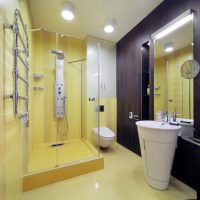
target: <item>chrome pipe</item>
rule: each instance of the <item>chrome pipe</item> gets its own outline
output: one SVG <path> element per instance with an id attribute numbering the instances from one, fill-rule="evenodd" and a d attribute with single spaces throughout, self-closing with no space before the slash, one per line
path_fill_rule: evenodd
<path id="1" fill-rule="evenodd" d="M 13 98 L 13 94 L 9 94 L 11 95 L 4 95 L 4 99 L 12 99 Z"/>
<path id="2" fill-rule="evenodd" d="M 15 11 L 15 15 L 16 17 L 19 16 L 19 18 L 25 33 L 27 38 L 28 38 L 27 29 L 24 23 L 19 10 L 17 8 Z"/>
<path id="3" fill-rule="evenodd" d="M 18 50 L 18 53 L 23 53 L 27 55 L 29 52 L 26 50 Z"/>
<path id="4" fill-rule="evenodd" d="M 18 34 L 20 40 L 22 44 L 24 49 L 25 49 L 26 53 L 27 51 L 28 53 L 27 48 L 24 41 L 23 40 L 22 36 L 19 31 Z"/>
<path id="5" fill-rule="evenodd" d="M 28 99 L 29 101 L 29 97 L 25 96 L 27 97 L 19 96 L 18 95 L 18 99 L 27 101 Z"/>
<path id="6" fill-rule="evenodd" d="M 13 89 L 14 87 L 13 94 L 13 104 L 14 116 L 17 117 L 18 115 L 18 110 L 17 106 L 18 102 L 18 86 L 17 82 L 18 76 L 18 59 L 17 61 L 18 55 L 18 32 L 16 28 L 13 28 L 14 34 L 14 59 L 13 76 L 14 79 L 13 84 L 14 84 Z M 18 25 L 17 23 L 17 19 L 15 19 L 14 26 Z"/>
<path id="7" fill-rule="evenodd" d="M 13 25 L 11 24 L 3 24 L 3 28 L 6 28 L 13 29 Z"/>
<path id="8" fill-rule="evenodd" d="M 28 81 L 23 78 L 22 76 L 18 74 L 18 78 L 28 85 Z"/>
<path id="9" fill-rule="evenodd" d="M 29 69 L 28 65 L 27 64 L 19 54 L 18 55 L 18 56 L 22 64 L 28 69 Z"/>

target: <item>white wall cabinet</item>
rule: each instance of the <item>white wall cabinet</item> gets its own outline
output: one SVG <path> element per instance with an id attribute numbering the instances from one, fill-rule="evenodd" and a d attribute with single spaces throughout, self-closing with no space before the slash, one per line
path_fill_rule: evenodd
<path id="1" fill-rule="evenodd" d="M 112 42 L 108 41 L 107 41 L 93 37 L 92 38 L 91 36 L 87 38 L 87 87 L 88 97 L 96 97 L 100 96 L 100 98 L 116 98 L 116 44 Z M 98 90 L 99 88 L 99 92 L 98 94 Z"/>

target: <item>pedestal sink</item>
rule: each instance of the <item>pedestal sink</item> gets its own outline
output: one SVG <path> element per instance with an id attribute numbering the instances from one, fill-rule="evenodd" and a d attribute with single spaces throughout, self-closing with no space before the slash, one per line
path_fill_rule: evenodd
<path id="1" fill-rule="evenodd" d="M 149 185 L 157 189 L 163 190 L 167 189 L 169 182 L 171 170 L 172 165 L 177 142 L 178 135 L 181 128 L 180 126 L 169 125 L 168 123 L 159 122 L 153 121 L 138 121 L 136 123 L 138 130 L 139 134 L 139 138 L 144 167 L 144 170 L 146 181 Z"/>

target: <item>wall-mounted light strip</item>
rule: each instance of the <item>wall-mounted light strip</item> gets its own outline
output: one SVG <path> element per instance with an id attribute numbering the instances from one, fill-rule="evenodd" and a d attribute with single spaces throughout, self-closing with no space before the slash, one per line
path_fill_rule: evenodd
<path id="1" fill-rule="evenodd" d="M 162 38 L 169 34 L 175 30 L 179 28 L 190 21 L 194 20 L 193 19 L 193 14 L 191 10 L 188 10 L 182 14 L 163 27 L 154 33 L 152 34 L 152 38 L 153 40 L 157 40 Z"/>

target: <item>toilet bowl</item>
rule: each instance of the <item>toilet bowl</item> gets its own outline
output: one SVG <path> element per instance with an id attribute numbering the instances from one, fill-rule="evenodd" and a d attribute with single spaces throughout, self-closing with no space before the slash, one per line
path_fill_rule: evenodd
<path id="1" fill-rule="evenodd" d="M 111 145 L 114 141 L 115 137 L 115 133 L 113 131 L 106 127 L 101 127 L 99 128 L 94 128 L 92 132 L 93 132 L 93 136 L 94 140 L 97 144 L 103 148 L 106 148 Z M 100 131 L 100 134 L 97 133 Z"/>

